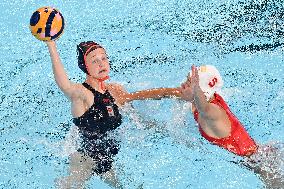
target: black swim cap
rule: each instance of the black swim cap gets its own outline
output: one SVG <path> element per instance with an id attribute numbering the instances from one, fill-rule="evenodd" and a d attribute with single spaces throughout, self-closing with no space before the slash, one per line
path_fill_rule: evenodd
<path id="1" fill-rule="evenodd" d="M 87 56 L 87 54 L 88 54 L 92 51 L 99 48 L 103 48 L 102 46 L 97 43 L 93 41 L 88 41 L 86 42 L 82 42 L 78 45 L 77 46 L 78 63 L 79 68 L 85 73 L 88 74 L 88 72 L 86 68 L 85 61 L 85 56 Z M 88 53 L 85 55 L 86 51 Z"/>

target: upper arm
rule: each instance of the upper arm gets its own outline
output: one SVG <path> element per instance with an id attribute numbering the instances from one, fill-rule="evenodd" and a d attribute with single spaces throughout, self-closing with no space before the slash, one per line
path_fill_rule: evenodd
<path id="1" fill-rule="evenodd" d="M 71 101 L 72 101 L 76 100 L 81 99 L 83 100 L 85 96 L 84 89 L 82 85 L 80 84 L 71 82 L 69 86 L 64 88 L 61 88 L 62 91 L 67 98 Z"/>

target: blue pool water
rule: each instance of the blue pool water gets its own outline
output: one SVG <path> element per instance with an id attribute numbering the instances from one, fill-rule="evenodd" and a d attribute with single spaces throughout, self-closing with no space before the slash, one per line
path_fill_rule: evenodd
<path id="1" fill-rule="evenodd" d="M 76 147 L 76 131 L 71 121 L 70 104 L 57 87 L 53 78 L 50 60 L 46 45 L 36 40 L 30 33 L 28 26 L 30 17 L 35 10 L 43 6 L 55 6 L 61 11 L 66 21 L 65 33 L 57 42 L 62 61 L 72 81 L 80 82 L 84 81 L 84 74 L 77 68 L 76 55 L 76 46 L 80 41 L 94 40 L 100 43 L 107 49 L 112 65 L 111 81 L 123 84 L 129 92 L 154 87 L 177 87 L 184 80 L 192 64 L 213 64 L 219 69 L 225 82 L 223 94 L 233 111 L 243 123 L 250 134 L 258 143 L 265 144 L 273 141 L 284 142 L 284 88 L 283 35 L 284 3 L 279 0 L 244 1 L 240 0 L 229 1 L 225 0 L 214 1 L 204 0 L 95 0 L 68 1 L 50 0 L 23 0 L 9 1 L 1 1 L 0 24 L 1 28 L 0 111 L 0 188 L 54 188 L 54 180 L 67 174 L 68 156 Z M 211 188 L 218 189 L 233 188 L 252 189 L 265 187 L 254 173 L 231 162 L 240 158 L 210 144 L 200 137 L 197 127 L 184 102 L 174 99 L 167 99 L 158 101 L 138 101 L 133 103 L 135 110 L 125 107 L 123 111 L 124 122 L 116 134 L 121 140 L 121 151 L 116 157 L 115 165 L 121 182 L 125 188 L 132 189 L 143 183 L 144 189 L 172 189 Z M 87 184 L 88 188 L 111 188 L 95 176 Z M 149 127 L 149 121 L 154 122 L 155 127 Z"/>

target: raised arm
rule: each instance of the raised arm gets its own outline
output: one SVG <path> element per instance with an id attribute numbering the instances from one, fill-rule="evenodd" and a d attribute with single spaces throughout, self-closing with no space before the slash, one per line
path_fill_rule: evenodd
<path id="1" fill-rule="evenodd" d="M 54 76 L 56 83 L 63 93 L 69 98 L 71 98 L 74 93 L 76 87 L 75 87 L 74 83 L 73 83 L 70 81 L 62 63 L 58 51 L 57 53 L 57 49 L 55 41 L 50 41 L 46 42 L 47 45 L 49 50 L 52 63 L 52 67 Z"/>
<path id="2" fill-rule="evenodd" d="M 196 108 L 197 108 L 201 115 L 202 114 L 207 113 L 207 112 L 209 108 L 209 103 L 208 103 L 206 98 L 204 94 L 199 85 L 199 77 L 197 68 L 193 65 L 192 68 L 192 78 L 191 76 L 190 81 L 192 86 L 193 96 L 192 102 Z"/>

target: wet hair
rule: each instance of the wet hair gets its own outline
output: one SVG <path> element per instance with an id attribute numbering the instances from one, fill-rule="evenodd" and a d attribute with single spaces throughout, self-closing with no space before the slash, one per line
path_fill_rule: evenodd
<path id="1" fill-rule="evenodd" d="M 78 63 L 78 66 L 84 73 L 88 74 L 88 72 L 86 68 L 85 62 L 85 58 L 90 52 L 99 48 L 103 48 L 104 49 L 102 46 L 97 43 L 93 41 L 85 41 L 87 42 L 82 42 L 78 45 L 77 46 Z"/>

